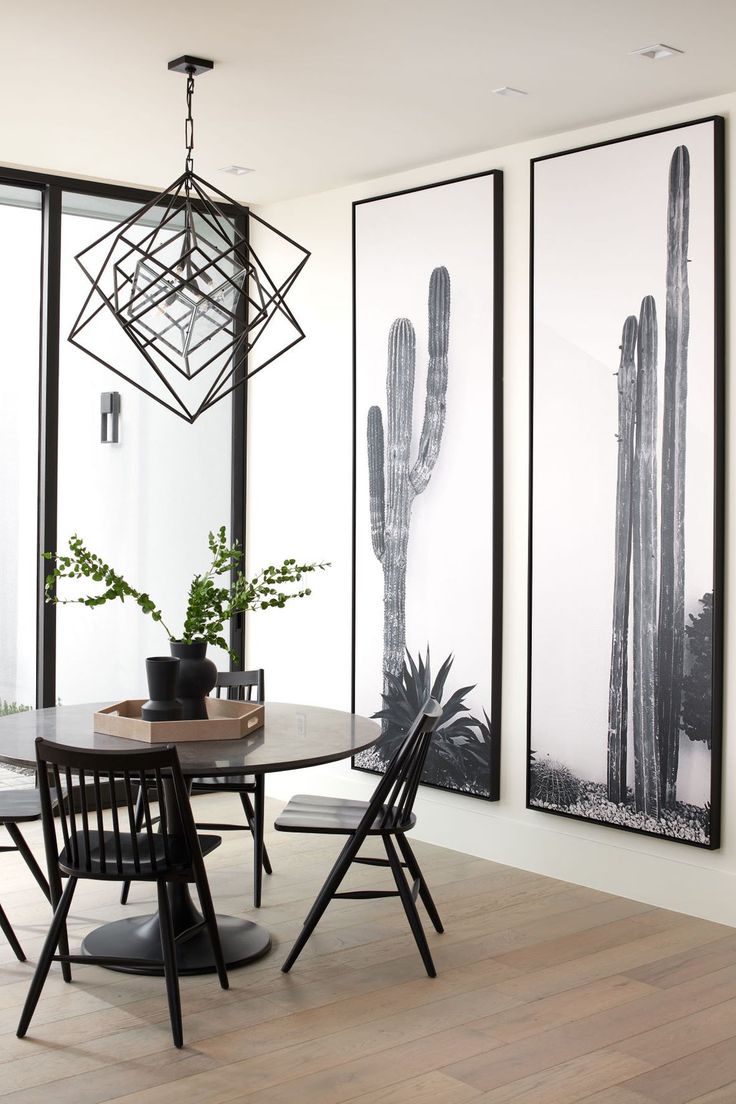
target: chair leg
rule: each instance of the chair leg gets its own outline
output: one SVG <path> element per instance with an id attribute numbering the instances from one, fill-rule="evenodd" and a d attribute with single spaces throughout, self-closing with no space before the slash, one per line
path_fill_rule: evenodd
<path id="1" fill-rule="evenodd" d="M 403 833 L 397 832 L 396 839 L 399 847 L 413 880 L 419 880 L 419 894 L 436 931 L 441 934 L 445 931 L 437 909 L 411 846 Z"/>
<path id="2" fill-rule="evenodd" d="M 255 796 L 255 811 L 248 792 L 240 793 L 241 801 L 249 827 L 255 839 L 256 829 L 257 810 L 259 802 L 259 792 L 257 788 Z M 272 874 L 272 866 L 264 841 L 262 857 L 262 864 L 264 872 L 268 875 Z M 261 775 L 260 782 L 260 802 L 263 807 L 265 812 L 265 784 Z M 255 783 L 258 787 L 259 782 Z"/>
<path id="3" fill-rule="evenodd" d="M 400 861 L 392 840 L 387 834 L 382 837 L 397 888 L 408 920 L 428 975 L 432 978 L 436 977 L 436 971 L 429 948 L 413 898 L 405 877 Z"/>
<path id="4" fill-rule="evenodd" d="M 56 914 L 63 896 L 61 878 L 55 862 L 55 856 L 51 855 L 49 859 L 49 884 L 52 908 Z M 66 919 L 64 918 L 58 943 L 60 954 L 69 955 L 69 947 L 66 924 Z M 61 966 L 63 980 L 68 983 L 72 981 L 71 963 L 62 961 Z"/>
<path id="5" fill-rule="evenodd" d="M 288 973 L 296 961 L 326 909 L 346 874 L 358 849 L 355 844 L 354 838 L 350 837 L 344 846 L 305 920 L 301 931 L 281 968 L 283 973 Z"/>
<path id="6" fill-rule="evenodd" d="M 183 1036 L 181 1006 L 178 978 L 175 938 L 171 911 L 166 882 L 157 881 L 159 919 L 164 969 L 173 1041 L 176 1047 L 180 1049 L 183 1045 Z"/>
<path id="7" fill-rule="evenodd" d="M 13 842 L 47 899 L 50 900 L 50 892 L 49 885 L 38 864 L 26 841 L 17 825 L 11 822 L 4 824 Z"/>
<path id="8" fill-rule="evenodd" d="M 17 959 L 22 962 L 26 961 L 26 957 L 11 925 L 1 905 L 0 907 L 0 926 Z"/>
<path id="9" fill-rule="evenodd" d="M 55 953 L 65 931 L 66 920 L 78 879 L 70 877 L 55 911 L 53 919 L 37 965 L 23 1009 L 17 1030 L 17 1035 L 20 1039 L 25 1036 L 47 977 Z M 62 950 L 61 953 L 68 953 L 68 945 L 66 951 Z"/>
<path id="10" fill-rule="evenodd" d="M 141 831 L 143 826 L 144 810 L 144 797 L 142 792 L 142 788 L 139 787 L 139 791 L 136 799 L 135 822 L 136 831 Z M 123 905 L 127 903 L 131 884 L 130 881 L 124 881 L 121 888 L 120 903 Z"/>
<path id="11" fill-rule="evenodd" d="M 203 863 L 201 869 L 197 869 L 195 860 L 194 876 L 203 916 L 206 924 L 212 948 L 219 981 L 222 989 L 229 989 L 229 981 L 220 939 L 216 915 L 206 874 Z"/>

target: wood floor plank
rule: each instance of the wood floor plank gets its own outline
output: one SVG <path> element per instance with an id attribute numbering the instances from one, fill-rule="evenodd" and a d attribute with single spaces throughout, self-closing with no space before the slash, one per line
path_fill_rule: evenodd
<path id="1" fill-rule="evenodd" d="M 619 1084 L 602 1090 L 584 1098 L 579 1104 L 652 1104 L 645 1097 Z"/>
<path id="2" fill-rule="evenodd" d="M 202 1075 L 198 1074 L 162 1088 L 131 1094 L 109 1104 L 178 1104 L 185 1099 L 188 1104 L 227 1104 L 236 1100 L 245 1104 L 295 1104 L 342 1104 L 368 1092 L 395 1085 L 435 1069 L 441 1055 L 458 1058 L 480 1053 L 497 1044 L 489 1035 L 473 1026 L 443 1031 L 441 1044 L 435 1035 L 397 1047 L 390 1047 L 380 1053 L 380 1060 L 374 1055 L 360 1056 L 312 1073 L 282 1081 L 265 1088 L 256 1088 L 243 1074 L 243 1063 L 233 1063 Z"/>
<path id="3" fill-rule="evenodd" d="M 653 992 L 652 987 L 623 975 L 613 975 L 602 979 L 537 1000 L 521 1003 L 502 1012 L 485 1021 L 496 1037 L 508 1042 L 513 1042 L 566 1023 L 576 1022 L 609 1008 L 630 1003 Z"/>
<path id="4" fill-rule="evenodd" d="M 574 1104 L 585 1099 L 595 1090 L 607 1088 L 647 1068 L 648 1064 L 637 1059 L 609 1052 L 601 1051 L 579 1057 L 557 1065 L 540 1074 L 534 1074 L 499 1087 L 476 1098 L 477 1104 Z"/>
<path id="5" fill-rule="evenodd" d="M 701 948 L 694 948 L 643 965 L 627 972 L 627 976 L 661 988 L 668 988 L 690 979 L 707 975 L 736 964 L 736 933 Z"/>
<path id="6" fill-rule="evenodd" d="M 507 1045 L 488 1054 L 476 1056 L 457 1065 L 444 1068 L 444 1072 L 481 1089 L 490 1090 L 550 1069 L 560 1062 L 571 1060 L 643 1035 L 647 1032 L 693 1016 L 696 1010 L 714 1010 L 703 1018 L 705 1023 L 724 1023 L 726 1032 L 731 1030 L 731 1019 L 720 1011 L 724 1001 L 732 1001 L 736 995 L 736 974 L 732 970 L 729 977 L 719 977 L 718 981 L 707 984 L 705 979 L 698 978 L 667 991 L 653 989 L 631 1002 L 616 1006 L 587 1017 L 583 1021 L 550 1027 L 543 1032 Z M 484 1020 L 482 1025 L 497 1034 L 493 1020 Z M 501 982 L 497 987 L 505 992 L 507 982 Z M 632 1056 L 646 1057 L 646 1051 Z M 669 1029 L 678 1037 L 676 1028 Z"/>
<path id="7" fill-rule="evenodd" d="M 676 917 L 670 929 L 609 949 L 582 956 L 572 962 L 551 966 L 501 983 L 509 994 L 527 998 L 538 997 L 616 973 L 623 973 L 637 966 L 656 961 L 663 957 L 722 939 L 726 929 L 721 925 L 710 924 L 706 929 L 703 921 Z"/>
<path id="8" fill-rule="evenodd" d="M 736 1047 L 730 1038 L 679 1059 L 624 1081 L 624 1086 L 644 1097 L 648 1104 L 690 1104 L 707 1094 L 717 1091 L 725 1092 L 736 1080 Z M 731 1104 L 736 1097 L 726 1097 L 726 1101 Z"/>
<path id="9" fill-rule="evenodd" d="M 657 1065 L 667 1064 L 710 1045 L 736 1037 L 736 999 L 711 1006 L 669 1023 L 659 1025 L 618 1042 L 615 1047 L 618 1052 L 642 1058 L 656 1054 Z"/>
<path id="10" fill-rule="evenodd" d="M 593 928 L 548 939 L 530 946 L 498 956 L 498 960 L 523 972 L 531 971 L 568 962 L 594 952 L 619 946 L 648 933 L 663 931 L 680 921 L 672 919 L 672 914 L 659 910 L 651 910 L 641 914 L 636 914 L 606 923 Z"/>
<path id="11" fill-rule="evenodd" d="M 189 1074 L 195 1076 L 211 1068 L 209 1060 L 190 1050 L 179 1051 L 172 1049 L 132 1061 L 114 1062 L 91 1073 L 80 1073 L 56 1080 L 51 1089 L 34 1087 L 22 1089 L 13 1089 L 2 1095 L 3 1104 L 44 1104 L 51 1099 L 54 1104 L 107 1104 L 112 1100 L 127 1096 L 133 1092 L 151 1087 L 153 1092 L 150 1100 L 156 1100 L 162 1088 Z M 177 1104 L 183 1104 L 187 1097 L 180 1097 Z"/>
<path id="12" fill-rule="evenodd" d="M 468 1018 L 479 1018 L 491 1013 L 492 1007 L 500 1009 L 499 1016 L 515 1006 L 516 1001 L 500 993 L 491 985 L 482 985 L 482 978 L 487 974 L 494 981 L 495 964 L 491 962 L 448 976 L 448 984 L 439 986 L 425 979 L 414 980 L 359 996 L 355 995 L 288 1015 L 283 1013 L 248 1030 L 245 1036 L 241 1030 L 229 1032 L 221 1028 L 218 1033 L 200 1042 L 199 1049 L 223 1061 L 242 1056 L 244 1045 L 255 1054 L 300 1043 L 379 1020 L 386 1024 L 412 1018 L 407 1014 L 413 1012 L 418 1019 L 427 1014 L 444 1021 L 449 1027 L 452 1014 L 464 1016 L 468 1009 L 476 1010 Z"/>
<path id="13" fill-rule="evenodd" d="M 383 1088 L 353 1098 L 353 1104 L 461 1104 L 478 1099 L 478 1091 L 437 1071 L 432 1072 Z"/>
<path id="14" fill-rule="evenodd" d="M 280 1077 L 291 1067 L 302 1073 L 324 1061 L 323 1052 L 332 1062 L 335 1054 L 369 1053 L 372 1049 L 379 1053 L 387 1045 L 415 1039 L 483 1018 L 488 1007 L 508 1007 L 508 999 L 491 988 L 485 988 L 426 1003 L 413 1005 L 410 1016 L 403 1010 L 392 1015 L 373 1012 L 355 1026 L 347 1027 L 334 1017 L 333 1006 L 328 1006 L 323 1017 L 323 1025 L 313 1016 L 305 1034 L 300 1038 L 299 1026 L 295 1025 L 296 1036 L 289 1046 L 281 1030 L 281 1021 L 249 1030 L 246 1036 L 240 1032 L 214 1036 L 199 1042 L 197 1046 L 200 1051 L 221 1061 L 232 1061 L 242 1056 L 244 1042 L 250 1053 L 260 1057 L 249 1060 L 249 1068 L 267 1068 L 278 1064 Z M 267 1055 L 270 1060 L 262 1061 L 261 1055 Z"/>
<path id="15" fill-rule="evenodd" d="M 732 1104 L 736 1099 L 736 1080 L 733 1080 L 719 1088 L 700 1096 L 689 1102 L 689 1104 Z"/>

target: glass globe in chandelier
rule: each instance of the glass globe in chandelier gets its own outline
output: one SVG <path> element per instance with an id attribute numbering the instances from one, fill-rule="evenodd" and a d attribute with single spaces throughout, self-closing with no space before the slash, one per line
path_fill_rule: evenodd
<path id="1" fill-rule="evenodd" d="M 187 75 L 186 159 L 184 172 L 169 187 L 74 257 L 91 286 L 69 335 L 69 341 L 158 402 L 190 423 L 304 338 L 304 333 L 285 300 L 310 254 L 294 240 L 242 206 L 193 172 L 194 130 L 192 107 L 194 77 L 213 68 L 212 62 L 187 56 L 168 63 L 170 69 Z M 111 317 L 136 349 L 132 362 L 128 345 L 123 353 L 114 332 L 103 328 Z M 274 254 L 270 273 L 265 267 L 261 255 Z"/>

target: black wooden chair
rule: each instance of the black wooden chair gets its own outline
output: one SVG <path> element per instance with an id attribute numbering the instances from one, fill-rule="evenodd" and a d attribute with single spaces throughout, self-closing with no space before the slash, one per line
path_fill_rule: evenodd
<path id="1" fill-rule="evenodd" d="M 253 839 L 254 855 L 253 880 L 253 899 L 255 908 L 261 906 L 263 872 L 272 875 L 272 867 L 264 841 L 265 791 L 264 775 L 255 775 L 228 776 L 195 780 L 191 791 L 193 795 L 208 793 L 237 793 L 240 797 L 246 822 L 238 824 L 213 822 L 197 822 L 197 829 L 220 831 L 237 831 L 250 830 Z M 249 701 L 260 703 L 265 702 L 265 674 L 263 669 L 255 669 L 250 671 L 218 673 L 215 694 L 219 698 L 223 690 L 227 690 L 227 696 L 230 700 Z"/>
<path id="2" fill-rule="evenodd" d="M 278 831 L 342 835 L 348 838 L 304 922 L 303 928 L 282 967 L 283 972 L 288 972 L 300 954 L 332 899 L 366 899 L 396 896 L 400 898 L 428 975 L 435 978 L 436 972 L 415 902 L 420 897 L 437 932 L 443 932 L 441 920 L 406 834 L 417 822 L 412 810 L 433 730 L 443 711 L 437 702 L 430 699 L 399 746 L 369 802 L 302 795 L 293 797 L 276 820 L 275 827 Z M 352 863 L 390 867 L 397 890 L 358 890 L 339 892 L 339 888 Z M 358 854 L 367 837 L 380 837 L 388 858 L 362 857 Z M 394 840 L 402 854 L 404 862 L 399 859 Z M 411 885 L 407 881 L 404 870 L 409 870 Z"/>
<path id="3" fill-rule="evenodd" d="M 19 824 L 41 820 L 40 796 L 37 789 L 31 787 L 0 791 L 0 825 L 6 829 L 12 841 L 12 845 L 0 845 L 0 853 L 19 852 L 46 897 L 50 900 L 49 886 L 19 827 Z M 26 957 L 11 925 L 4 911 L 0 905 L 0 927 L 19 961 L 25 961 Z"/>
<path id="4" fill-rule="evenodd" d="M 240 797 L 246 820 L 245 824 L 222 823 L 218 822 L 197 823 L 197 829 L 216 831 L 250 831 L 253 837 L 254 851 L 254 874 L 253 897 L 255 907 L 260 907 L 262 892 L 262 872 L 272 875 L 272 868 L 264 840 L 265 789 L 263 776 L 238 775 L 195 780 L 190 788 L 192 795 L 207 793 L 237 793 Z M 265 677 L 263 668 L 251 671 L 218 673 L 215 695 L 219 698 L 223 689 L 227 689 L 227 695 L 230 700 L 265 702 Z M 127 903 L 130 884 L 126 882 L 121 891 L 121 904 Z M 136 815 L 136 822 L 140 830 L 142 823 L 139 799 Z"/>
<path id="5" fill-rule="evenodd" d="M 151 962 L 125 958 L 70 954 L 65 923 L 79 879 L 155 882 L 157 887 L 162 953 L 173 1039 L 177 1048 L 183 1045 L 181 1011 L 176 954 L 176 945 L 167 886 L 180 881 L 196 883 L 204 918 L 200 925 L 182 934 L 183 939 L 204 928 L 209 933 L 221 988 L 228 989 L 228 981 L 203 856 L 221 844 L 218 836 L 198 837 L 175 745 L 123 752 L 89 751 L 48 742 L 39 737 L 36 742 L 40 798 L 49 880 L 54 915 L 19 1022 L 17 1037 L 25 1036 L 53 960 L 61 962 L 64 981 L 71 981 L 70 963 L 96 964 L 112 967 L 150 966 Z M 53 791 L 61 792 L 62 778 L 69 793 L 78 788 L 81 809 L 76 813 L 72 801 L 58 805 L 63 847 L 59 850 L 53 807 Z M 144 830 L 136 830 L 134 793 L 137 786 L 142 797 Z M 102 795 L 110 796 L 112 826 L 103 826 Z M 159 828 L 154 832 L 149 793 L 155 792 L 159 808 Z M 119 811 L 116 801 L 116 782 L 122 783 L 126 802 Z M 88 809 L 87 786 L 93 790 L 95 810 Z M 165 787 L 169 788 L 169 806 L 165 801 Z M 69 879 L 62 893 L 62 878 Z"/>

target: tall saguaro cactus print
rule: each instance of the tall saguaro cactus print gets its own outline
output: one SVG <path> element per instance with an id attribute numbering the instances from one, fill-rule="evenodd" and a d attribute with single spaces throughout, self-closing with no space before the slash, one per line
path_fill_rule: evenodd
<path id="1" fill-rule="evenodd" d="M 637 374 L 635 357 L 638 323 L 634 315 L 627 317 L 623 328 L 618 383 L 618 446 L 616 508 L 614 590 L 610 682 L 609 691 L 607 772 L 607 795 L 609 800 L 617 804 L 625 803 L 627 792 L 628 682 L 628 631 L 632 527 L 632 476 L 634 464 L 635 418 L 637 387 Z"/>
<path id="2" fill-rule="evenodd" d="M 638 369 L 637 382 L 636 431 L 632 501 L 633 511 L 633 736 L 635 767 L 635 805 L 637 811 L 659 818 L 661 806 L 659 745 L 658 738 L 656 682 L 657 672 L 657 324 L 655 300 L 648 295 L 642 302 L 639 322 L 637 348 Z"/>
<path id="3" fill-rule="evenodd" d="M 672 809 L 676 803 L 684 664 L 685 610 L 684 606 L 687 361 L 689 334 L 688 240 L 689 236 L 689 152 L 681 145 L 673 153 L 669 168 L 667 227 L 666 309 L 660 516 L 657 512 L 657 321 L 655 300 L 649 295 L 642 302 L 639 322 L 630 316 L 624 324 L 618 386 L 618 434 L 614 590 L 607 757 L 607 797 L 618 804 L 626 801 L 628 714 L 627 698 L 629 581 L 633 541 L 633 726 L 635 810 L 659 817 L 663 809 Z M 636 342 L 638 366 L 634 364 L 633 348 Z"/>
<path id="4" fill-rule="evenodd" d="M 674 151 L 670 164 L 667 227 L 667 259 L 661 505 L 661 551 L 659 613 L 658 716 L 662 777 L 662 798 L 666 808 L 675 805 L 679 754 L 685 630 L 685 525 L 687 366 L 690 314 L 687 256 L 689 233 L 690 177 L 689 153 L 684 145 Z"/>
<path id="5" fill-rule="evenodd" d="M 380 406 L 371 406 L 367 420 L 367 442 L 371 531 L 373 550 L 383 569 L 384 589 L 383 686 L 386 693 L 390 677 L 398 678 L 402 667 L 406 641 L 406 577 L 411 514 L 414 498 L 426 490 L 439 454 L 445 420 L 450 312 L 450 279 L 446 267 L 438 267 L 431 273 L 428 301 L 428 367 L 424 418 L 416 459 L 412 465 L 411 454 L 415 368 L 415 331 L 410 319 L 397 318 L 389 331 L 386 388 L 386 434 Z"/>

